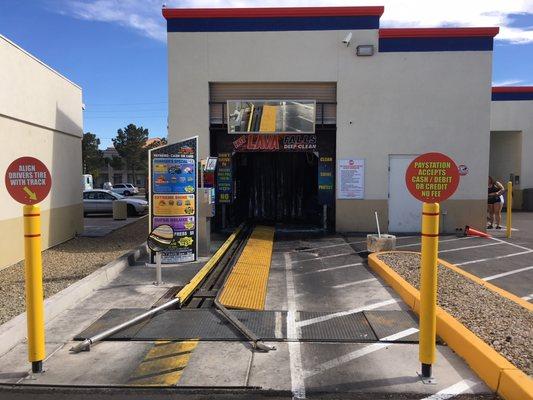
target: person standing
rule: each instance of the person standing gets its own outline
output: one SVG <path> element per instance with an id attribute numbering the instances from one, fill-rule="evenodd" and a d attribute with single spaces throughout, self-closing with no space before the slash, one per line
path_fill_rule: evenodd
<path id="1" fill-rule="evenodd" d="M 496 229 L 501 229 L 500 222 L 501 224 L 501 213 L 502 205 L 501 196 L 505 190 L 503 185 L 489 176 L 488 179 L 488 201 L 489 223 L 486 229 L 493 229 L 494 222 L 496 222 Z"/>

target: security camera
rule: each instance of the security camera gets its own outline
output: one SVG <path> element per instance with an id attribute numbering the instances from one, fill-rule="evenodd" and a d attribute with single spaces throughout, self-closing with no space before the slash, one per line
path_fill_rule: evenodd
<path id="1" fill-rule="evenodd" d="M 352 34 L 350 31 L 345 37 L 342 42 L 344 44 L 348 47 L 350 44 L 352 38 Z"/>

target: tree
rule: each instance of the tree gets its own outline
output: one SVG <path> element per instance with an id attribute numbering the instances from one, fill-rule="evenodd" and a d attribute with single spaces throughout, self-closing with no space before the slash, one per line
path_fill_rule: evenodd
<path id="1" fill-rule="evenodd" d="M 136 183 L 135 169 L 142 165 L 146 156 L 146 149 L 145 147 L 149 132 L 141 126 L 139 127 L 133 124 L 130 124 L 123 129 L 118 129 L 116 138 L 112 139 L 113 144 L 118 153 L 126 163 L 127 167 L 131 172 L 133 177 L 133 183 Z"/>
<path id="2" fill-rule="evenodd" d="M 117 156 L 112 156 L 112 158 L 108 160 L 109 165 L 115 170 L 122 170 L 123 168 L 123 161 L 121 157 Z"/>
<path id="3" fill-rule="evenodd" d="M 83 172 L 86 174 L 91 174 L 95 179 L 99 174 L 99 170 L 104 164 L 103 152 L 99 150 L 100 140 L 96 136 L 96 135 L 89 132 L 85 132 L 83 136 L 82 141 L 82 154 Z"/>

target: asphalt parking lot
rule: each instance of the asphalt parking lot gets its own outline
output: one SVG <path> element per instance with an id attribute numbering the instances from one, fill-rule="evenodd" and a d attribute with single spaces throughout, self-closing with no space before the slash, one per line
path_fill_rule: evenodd
<path id="1" fill-rule="evenodd" d="M 533 301 L 533 213 L 519 212 L 513 212 L 513 226 L 511 239 L 507 239 L 505 228 L 501 230 L 492 229 L 488 232 L 492 238 L 445 236 L 441 236 L 439 244 L 439 257 L 505 290 L 531 302 Z M 420 236 L 415 236 L 398 237 L 396 249 L 410 251 L 420 251 Z M 358 242 L 362 239 L 345 237 L 346 241 L 354 241 L 353 247 L 358 251 L 362 251 L 365 244 Z M 501 221 L 505 221 L 505 213 L 503 213 Z"/>
<path id="2" fill-rule="evenodd" d="M 95 214 L 84 217 L 84 232 L 79 236 L 86 237 L 103 237 L 118 229 L 131 224 L 142 218 L 147 217 L 147 214 L 135 216 L 131 216 L 124 220 L 114 220 L 112 214 Z"/>

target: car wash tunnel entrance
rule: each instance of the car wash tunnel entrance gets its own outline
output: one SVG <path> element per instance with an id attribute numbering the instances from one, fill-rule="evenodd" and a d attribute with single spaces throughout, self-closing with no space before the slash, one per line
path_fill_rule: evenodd
<path id="1" fill-rule="evenodd" d="M 215 182 L 217 190 L 215 228 L 222 229 L 234 227 L 245 221 L 267 224 L 275 224 L 304 229 L 334 229 L 334 224 L 335 128 L 319 130 L 314 134 L 245 134 L 239 135 L 229 134 L 223 129 L 212 129 L 212 155 L 219 158 Z"/>

